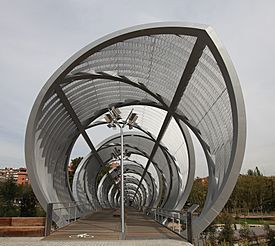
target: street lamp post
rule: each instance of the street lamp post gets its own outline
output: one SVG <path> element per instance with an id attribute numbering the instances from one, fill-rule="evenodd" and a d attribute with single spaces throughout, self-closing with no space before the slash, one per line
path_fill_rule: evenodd
<path id="1" fill-rule="evenodd" d="M 125 218 L 124 197 L 124 164 L 123 160 L 124 158 L 123 145 L 124 147 L 123 138 L 123 129 L 124 128 L 120 127 L 120 131 L 121 145 L 121 230 L 123 240 L 125 237 Z"/>
<path id="2" fill-rule="evenodd" d="M 121 166 L 121 202 L 120 200 L 121 206 L 121 239 L 125 239 L 125 222 L 124 193 L 124 142 L 123 133 L 123 129 L 127 124 L 129 127 L 129 129 L 132 129 L 138 117 L 137 114 L 133 113 L 133 108 L 130 112 L 125 121 L 125 122 L 122 121 L 121 114 L 120 110 L 118 108 L 112 107 L 112 109 L 109 109 L 109 114 L 106 114 L 104 117 L 107 123 L 108 123 L 108 127 L 113 127 L 114 129 L 117 125 L 120 129 L 121 149 L 120 168 Z"/>

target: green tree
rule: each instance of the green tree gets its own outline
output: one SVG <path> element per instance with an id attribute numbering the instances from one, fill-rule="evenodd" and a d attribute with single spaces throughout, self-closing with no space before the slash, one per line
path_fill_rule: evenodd
<path id="1" fill-rule="evenodd" d="M 72 167 L 72 170 L 75 172 L 76 169 L 83 158 L 84 157 L 78 157 L 71 160 Z"/>
<path id="2" fill-rule="evenodd" d="M 206 178 L 198 178 L 198 177 L 194 180 L 193 185 L 193 186 L 188 199 L 188 202 L 192 204 L 197 204 L 199 205 L 199 209 L 201 209 L 203 208 L 207 193 L 208 185 L 208 179 Z"/>
<path id="3" fill-rule="evenodd" d="M 96 179 L 96 184 L 98 185 L 101 179 L 106 173 L 110 171 L 112 167 L 110 166 L 112 165 L 105 165 L 105 167 L 104 165 L 98 173 Z"/>
<path id="4" fill-rule="evenodd" d="M 249 176 L 254 176 L 254 171 L 252 169 L 248 169 L 247 174 Z"/>
<path id="5" fill-rule="evenodd" d="M 248 224 L 243 222 L 242 224 L 241 222 L 241 229 L 239 230 L 240 238 L 242 238 L 240 239 L 250 242 L 253 236 L 253 235 L 252 231 L 250 229 Z"/>
<path id="6" fill-rule="evenodd" d="M 205 230 L 202 234 L 202 238 L 204 242 L 204 244 L 213 246 L 216 245 L 217 245 L 216 234 L 215 236 L 216 231 L 216 227 L 214 225 L 215 221 L 214 223 L 210 224 Z"/>
<path id="7" fill-rule="evenodd" d="M 256 165 L 256 169 L 255 167 L 254 171 L 251 169 L 248 170 L 247 173 L 248 176 L 263 176 L 263 175 L 260 171 L 258 167 Z"/>
<path id="8" fill-rule="evenodd" d="M 271 229 L 269 225 L 267 223 L 264 227 L 265 233 L 266 231 L 266 236 L 267 242 L 269 246 L 275 246 L 275 231 Z"/>
<path id="9" fill-rule="evenodd" d="M 266 177 L 265 193 L 263 201 L 263 210 L 269 212 L 273 211 L 275 208 L 275 177 Z"/>
<path id="10" fill-rule="evenodd" d="M 220 233 L 218 239 L 220 243 L 225 242 L 229 243 L 229 245 L 233 245 L 234 237 L 234 232 L 232 228 L 232 225 L 234 220 L 232 216 L 228 213 L 223 213 L 220 219 L 224 223 L 224 227 Z"/>
<path id="11" fill-rule="evenodd" d="M 36 208 L 37 200 L 30 185 L 24 185 L 22 194 L 20 206 L 20 216 L 25 217 L 37 216 L 36 215 Z"/>
<path id="12" fill-rule="evenodd" d="M 254 173 L 255 176 L 263 176 L 263 175 L 260 171 L 256 165 L 256 167 Z"/>
<path id="13" fill-rule="evenodd" d="M 238 212 L 238 210 L 246 210 L 248 214 L 250 211 L 255 212 L 260 212 L 271 211 L 274 207 L 275 202 L 274 189 L 275 180 L 274 177 L 267 177 L 263 176 L 257 166 L 254 171 L 252 169 L 248 170 L 247 175 L 240 175 L 236 185 L 225 207 L 227 211 L 234 212 Z"/>
<path id="14" fill-rule="evenodd" d="M 0 203 L 1 201 L 0 208 L 0 215 L 3 216 L 17 216 L 18 214 L 15 206 L 14 205 L 14 201 L 18 193 L 18 188 L 15 182 L 14 182 L 13 178 L 9 178 L 4 182 L 0 184 Z"/>
<path id="15" fill-rule="evenodd" d="M 69 166 L 68 176 L 69 178 L 69 183 L 72 188 L 72 186 L 74 174 L 78 166 L 83 158 L 84 157 L 78 157 L 73 159 L 72 159 Z"/>

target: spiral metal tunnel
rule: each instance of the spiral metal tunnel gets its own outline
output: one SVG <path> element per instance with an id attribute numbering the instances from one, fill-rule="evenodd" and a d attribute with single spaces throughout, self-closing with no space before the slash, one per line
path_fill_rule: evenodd
<path id="1" fill-rule="evenodd" d="M 86 133 L 90 129 L 107 129 L 103 116 L 113 106 L 119 108 L 124 119 L 132 108 L 139 117 L 132 130 L 125 130 L 124 139 L 125 161 L 125 204 L 137 207 L 144 207 L 149 210 L 158 207 L 166 209 L 181 210 L 186 202 L 191 191 L 195 173 L 195 152 L 191 138 L 197 138 L 203 150 L 207 164 L 209 177 L 208 191 L 205 203 L 199 216 L 195 220 L 193 226 L 194 234 L 200 233 L 211 223 L 226 203 L 235 185 L 240 170 L 245 148 L 246 126 L 244 103 L 237 75 L 225 49 L 210 26 L 168 22 L 142 25 L 129 28 L 110 34 L 86 46 L 65 62 L 50 78 L 40 92 L 33 106 L 28 123 L 25 144 L 26 162 L 33 189 L 41 205 L 46 209 L 48 203 L 57 202 L 79 201 L 85 203 L 85 207 L 79 208 L 78 214 L 95 211 L 100 208 L 118 207 L 120 202 L 120 168 L 112 165 L 121 158 L 119 134 L 115 132 L 95 146 L 93 136 Z M 72 191 L 68 183 L 67 168 L 73 147 L 80 134 L 89 147 L 90 151 L 78 166 L 74 176 Z M 57 224 L 63 223 L 60 215 L 54 214 L 53 218 Z M 104 172 L 107 166 L 111 168 Z"/>

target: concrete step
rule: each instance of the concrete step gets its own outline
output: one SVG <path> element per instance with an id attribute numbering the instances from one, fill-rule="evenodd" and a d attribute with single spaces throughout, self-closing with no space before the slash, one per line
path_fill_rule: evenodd
<path id="1" fill-rule="evenodd" d="M 0 226 L 36 226 L 44 226 L 45 224 L 45 217 L 1 217 L 0 220 Z"/>
<path id="2" fill-rule="evenodd" d="M 31 237 L 40 237 L 44 235 L 45 226 L 0 226 L 0 236 L 19 237 L 19 236 L 24 237 L 28 236 Z"/>
<path id="3" fill-rule="evenodd" d="M 45 224 L 45 217 L 12 217 L 11 227 L 12 226 L 44 226 Z"/>
<path id="4" fill-rule="evenodd" d="M 45 217 L 4 217 L 0 218 L 0 236 L 4 236 L 17 237 L 21 236 L 40 237 L 44 235 L 45 225 Z"/>

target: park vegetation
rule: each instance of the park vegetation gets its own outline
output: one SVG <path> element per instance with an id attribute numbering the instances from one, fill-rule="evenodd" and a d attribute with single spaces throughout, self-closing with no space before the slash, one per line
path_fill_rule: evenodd
<path id="1" fill-rule="evenodd" d="M 250 170 L 245 174 L 238 177 L 237 183 L 231 195 L 222 212 L 215 220 L 202 234 L 200 239 L 203 243 L 203 245 L 235 245 L 237 241 L 239 245 L 268 245 L 275 246 L 275 231 L 269 226 L 275 224 L 274 218 L 265 219 L 265 215 L 272 215 L 275 211 L 275 177 L 270 177 L 264 176 L 256 166 L 255 170 Z M 199 204 L 201 209 L 203 208 L 208 188 L 208 177 L 204 178 L 196 178 L 194 182 L 193 188 L 189 197 L 189 204 Z M 265 232 L 261 235 L 257 235 L 251 229 L 249 224 L 262 224 Z M 236 224 L 240 224 L 241 226 L 237 238 L 234 232 L 236 229 Z M 256 215 L 256 218 L 248 218 L 252 215 Z M 218 227 L 217 225 L 222 225 L 222 227 Z"/>
<path id="2" fill-rule="evenodd" d="M 271 228 L 269 224 L 263 224 L 263 233 L 257 235 L 250 227 L 248 223 L 241 222 L 240 228 L 237 234 L 235 234 L 236 228 L 236 223 L 239 223 L 238 219 L 232 216 L 232 214 L 226 212 L 222 212 L 215 220 L 201 235 L 199 240 L 201 241 L 204 246 L 209 246 L 224 245 L 229 246 L 233 245 L 246 246 L 250 245 L 265 246 L 275 246 L 275 231 Z M 221 225 L 222 223 L 223 227 L 217 227 L 217 225 Z"/>
<path id="3" fill-rule="evenodd" d="M 75 172 L 77 168 L 81 161 L 82 161 L 83 157 L 78 157 L 73 159 L 72 158 L 70 165 L 69 163 L 68 171 L 68 175 L 69 183 L 72 190 L 73 179 Z"/>
<path id="4" fill-rule="evenodd" d="M 45 216 L 45 213 L 38 202 L 36 198 L 30 185 L 29 184 L 21 185 L 17 185 L 13 179 L 14 178 L 10 178 L 0 183 L 0 217 L 24 217 L 41 216 Z"/>
<path id="5" fill-rule="evenodd" d="M 261 173 L 257 167 L 254 171 L 249 169 L 246 175 L 241 174 L 238 178 L 237 183 L 228 201 L 225 206 L 224 210 L 227 212 L 237 214 L 244 214 L 248 215 L 252 213 L 269 213 L 275 210 L 275 176 L 269 177 L 265 176 Z M 196 178 L 194 182 L 192 190 L 188 200 L 192 204 L 199 204 L 202 209 L 207 194 L 208 184 L 208 178 Z"/>

